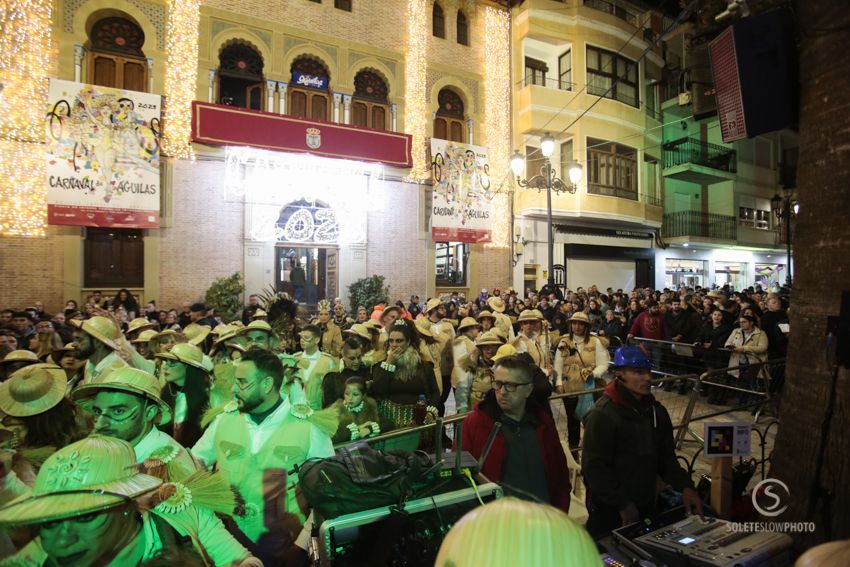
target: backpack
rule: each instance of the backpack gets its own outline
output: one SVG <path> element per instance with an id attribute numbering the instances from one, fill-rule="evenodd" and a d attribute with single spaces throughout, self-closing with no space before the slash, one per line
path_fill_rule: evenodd
<path id="1" fill-rule="evenodd" d="M 309 459 L 298 468 L 300 490 L 317 514 L 326 520 L 349 514 L 404 502 L 417 490 L 427 484 L 428 472 L 432 465 L 431 458 L 423 452 L 389 451 L 380 451 L 373 449 L 364 441 L 340 448 L 335 456 L 323 459 Z"/>

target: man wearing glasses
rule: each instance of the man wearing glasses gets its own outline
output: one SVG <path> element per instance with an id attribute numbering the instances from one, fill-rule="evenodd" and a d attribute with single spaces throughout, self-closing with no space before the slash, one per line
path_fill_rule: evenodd
<path id="1" fill-rule="evenodd" d="M 335 454 L 330 436 L 311 422 L 314 413 L 307 405 L 294 404 L 281 398 L 280 391 L 285 370 L 279 358 L 268 350 L 253 348 L 244 353 L 236 369 L 233 391 L 235 398 L 209 426 L 202 437 L 192 449 L 192 454 L 209 468 L 216 467 L 230 485 L 234 486 L 246 501 L 246 515 L 236 519 L 236 527 L 253 553 L 267 565 L 280 565 L 300 531 L 302 519 L 296 502 L 294 486 L 297 482 L 296 468 L 309 458 L 325 458 Z"/>
<path id="2" fill-rule="evenodd" d="M 567 461 L 553 419 L 532 396 L 533 367 L 515 355 L 498 360 L 494 368 L 493 387 L 464 421 L 462 433 L 463 449 L 468 451 L 476 458 L 480 458 L 493 427 L 499 422 L 501 426 L 482 468 L 482 474 L 492 481 L 502 485 L 506 493 L 524 499 L 551 504 L 565 512 L 569 511 L 571 487 Z"/>

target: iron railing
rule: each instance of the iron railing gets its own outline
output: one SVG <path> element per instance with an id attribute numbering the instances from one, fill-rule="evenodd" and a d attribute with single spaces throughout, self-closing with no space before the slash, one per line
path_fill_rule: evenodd
<path id="1" fill-rule="evenodd" d="M 661 198 L 645 194 L 640 194 L 640 201 L 648 205 L 659 207 L 663 207 L 663 201 Z"/>
<path id="2" fill-rule="evenodd" d="M 708 143 L 695 138 L 687 137 L 663 143 L 663 162 L 665 168 L 691 163 L 714 169 L 733 173 L 737 173 L 737 155 L 735 150 L 720 145 Z"/>
<path id="3" fill-rule="evenodd" d="M 575 89 L 576 84 L 572 82 L 563 80 L 553 77 L 548 77 L 544 78 L 536 77 L 532 74 L 526 74 L 522 80 L 518 82 L 518 86 L 524 87 L 527 86 L 542 86 L 544 87 L 567 91 L 571 91 Z"/>
<path id="4" fill-rule="evenodd" d="M 607 185 L 588 183 L 587 193 L 597 195 L 610 196 L 637 201 L 639 200 L 639 194 L 635 191 Z"/>
<path id="5" fill-rule="evenodd" d="M 670 238 L 674 237 L 691 236 L 711 238 L 725 240 L 737 240 L 737 221 L 736 217 L 695 211 L 680 211 L 665 214 L 662 229 L 662 236 Z"/>

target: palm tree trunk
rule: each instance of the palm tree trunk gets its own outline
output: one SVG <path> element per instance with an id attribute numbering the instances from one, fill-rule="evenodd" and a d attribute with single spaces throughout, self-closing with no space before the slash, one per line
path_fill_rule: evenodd
<path id="1" fill-rule="evenodd" d="M 804 549 L 823 541 L 850 538 L 850 436 L 848 430 L 850 411 L 850 371 L 845 368 L 837 369 L 827 355 L 827 316 L 838 314 L 841 291 L 850 289 L 850 153 L 850 59 L 845 52 L 850 42 L 850 13 L 845 2 L 830 0 L 797 0 L 795 4 L 799 39 L 799 61 L 801 90 L 798 185 L 797 189 L 800 206 L 793 242 L 795 269 L 791 320 L 792 338 L 790 342 L 780 424 L 770 475 L 785 482 L 790 490 L 789 509 L 776 520 L 816 522 L 816 533 L 795 536 L 798 547 Z"/>

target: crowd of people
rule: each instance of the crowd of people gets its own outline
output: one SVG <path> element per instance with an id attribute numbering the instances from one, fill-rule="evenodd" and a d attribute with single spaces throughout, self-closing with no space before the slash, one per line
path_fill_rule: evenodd
<path id="1" fill-rule="evenodd" d="M 732 366 L 783 356 L 788 333 L 785 296 L 760 289 L 604 290 L 590 289 L 540 291 L 484 290 L 472 300 L 455 293 L 426 300 L 346 307 L 341 300 L 319 302 L 312 313 L 284 293 L 264 300 L 253 294 L 238 319 L 225 322 L 211 306 L 187 302 L 178 310 L 159 311 L 152 300 L 143 309 L 127 289 L 109 299 L 97 291 L 81 307 L 72 299 L 56 314 L 47 313 L 42 302 L 0 312 L 0 409 L 3 413 L 0 524 L 5 527 L 0 553 L 26 564 L 86 565 L 121 558 L 131 566 L 153 559 L 174 541 L 186 542 L 184 551 L 213 564 L 297 564 L 305 558 L 313 520 L 309 508 L 296 500 L 297 467 L 309 459 L 333 456 L 335 445 L 376 437 L 384 432 L 433 422 L 453 404 L 457 413 L 467 412 L 462 445 L 478 459 L 496 422 L 502 425 L 481 472 L 511 495 L 569 511 L 571 496 L 568 463 L 553 419 L 549 396 L 606 386 L 596 406 L 591 395 L 564 396 L 569 451 L 582 463 L 591 498 L 589 528 L 595 535 L 652 512 L 649 479 L 659 475 L 681 492 L 689 509 L 700 506 L 672 451 L 672 429 L 648 450 L 654 468 L 623 485 L 618 479 L 629 463 L 611 464 L 611 447 L 635 443 L 647 419 L 656 424 L 666 413 L 648 391 L 653 348 L 622 347 L 614 357 L 615 380 L 609 381 L 610 351 L 633 339 L 668 341 L 704 348 L 708 367 L 719 365 L 711 353 L 729 347 Z M 380 448 L 410 450 L 427 446 L 434 436 L 411 434 L 380 441 Z M 730 379 L 746 379 L 745 372 L 729 371 Z M 584 421 L 583 455 L 578 455 Z"/>

